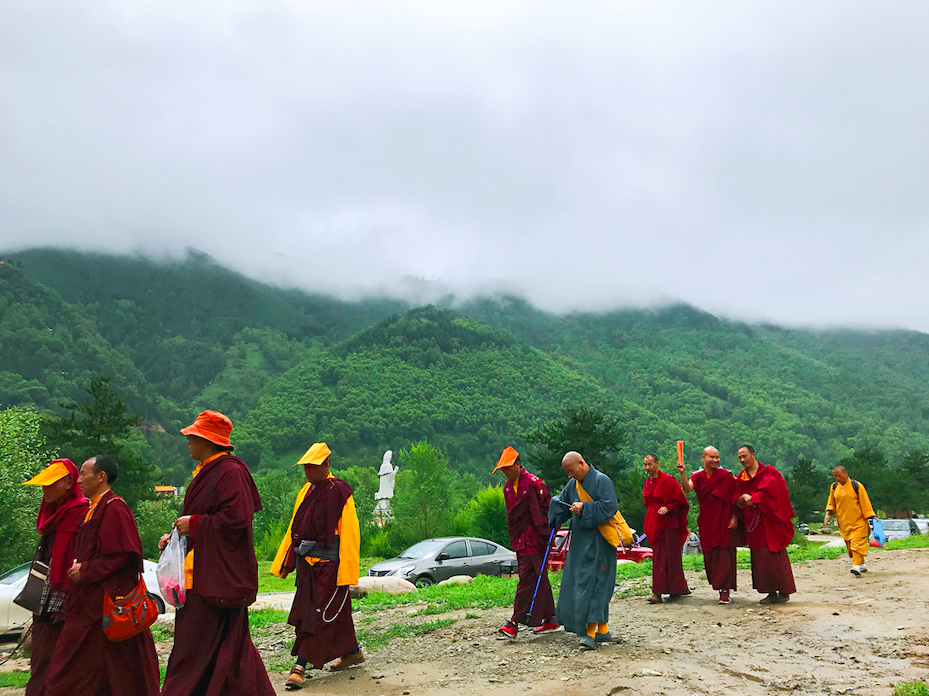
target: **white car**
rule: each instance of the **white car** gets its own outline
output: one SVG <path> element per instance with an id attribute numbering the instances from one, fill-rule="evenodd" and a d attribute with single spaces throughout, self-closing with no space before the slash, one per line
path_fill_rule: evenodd
<path id="1" fill-rule="evenodd" d="M 26 563 L 12 569 L 0 577 L 0 635 L 20 633 L 32 617 L 32 613 L 26 609 L 14 603 L 13 599 L 20 593 L 25 585 L 31 563 Z M 149 593 L 153 595 L 158 606 L 159 614 L 165 613 L 165 603 L 160 594 L 155 574 L 157 564 L 151 561 L 143 560 L 144 570 L 143 576 Z"/>

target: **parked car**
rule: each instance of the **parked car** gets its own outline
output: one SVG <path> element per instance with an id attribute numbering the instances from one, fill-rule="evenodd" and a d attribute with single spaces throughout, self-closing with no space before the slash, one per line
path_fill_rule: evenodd
<path id="1" fill-rule="evenodd" d="M 924 520 L 910 519 L 885 519 L 881 520 L 885 534 L 888 540 L 901 539 L 917 534 L 923 533 L 920 527 L 920 522 L 924 522 Z"/>
<path id="2" fill-rule="evenodd" d="M 807 523 L 801 523 L 796 523 L 796 529 L 800 532 L 805 535 L 809 535 L 810 531 L 809 527 Z"/>
<path id="3" fill-rule="evenodd" d="M 498 576 L 504 573 L 515 572 L 516 556 L 514 552 L 489 540 L 469 537 L 444 537 L 423 540 L 406 549 L 397 557 L 374 564 L 367 573 L 372 577 L 393 576 L 405 579 L 419 586 L 427 586 L 456 575 L 469 575 L 474 577 L 480 574 Z"/>
<path id="4" fill-rule="evenodd" d="M 570 530 L 564 529 L 558 531 L 553 542 L 553 547 L 549 554 L 548 565 L 550 571 L 557 572 L 563 570 L 566 555 L 570 545 Z M 637 563 L 652 558 L 653 552 L 651 548 L 639 546 L 634 544 L 629 546 L 617 548 L 617 560 L 630 560 Z"/>
<path id="5" fill-rule="evenodd" d="M 11 601 L 20 593 L 24 586 L 32 562 L 16 566 L 0 577 L 0 634 L 12 634 L 22 632 L 26 624 L 32 617 L 32 613 Z"/>
<path id="6" fill-rule="evenodd" d="M 16 566 L 0 577 L 0 635 L 20 633 L 32 616 L 31 612 L 14 603 L 13 599 L 20 593 L 25 585 L 31 562 Z M 165 603 L 160 594 L 155 575 L 157 564 L 151 561 L 145 560 L 143 576 L 148 590 L 154 597 L 160 614 L 165 613 L 166 609 Z"/>

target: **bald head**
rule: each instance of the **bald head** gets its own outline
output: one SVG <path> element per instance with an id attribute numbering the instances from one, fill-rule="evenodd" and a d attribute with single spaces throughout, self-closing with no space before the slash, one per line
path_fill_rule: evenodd
<path id="1" fill-rule="evenodd" d="M 834 467 L 832 473 L 835 481 L 840 485 L 844 485 L 849 479 L 849 475 L 846 468 L 842 465 L 838 465 Z"/>
<path id="2" fill-rule="evenodd" d="M 712 446 L 708 446 L 703 449 L 702 455 L 702 459 L 705 470 L 710 473 L 715 469 L 719 467 L 720 461 L 720 455 L 718 449 Z"/>
<path id="3" fill-rule="evenodd" d="M 582 481 L 589 470 L 589 465 L 586 463 L 581 454 L 575 451 L 570 451 L 564 455 L 562 462 L 562 469 L 571 477 L 578 481 Z"/>

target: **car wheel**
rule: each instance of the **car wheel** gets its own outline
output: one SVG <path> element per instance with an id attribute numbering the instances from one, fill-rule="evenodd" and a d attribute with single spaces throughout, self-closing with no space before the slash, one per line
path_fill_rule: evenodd
<path id="1" fill-rule="evenodd" d="M 414 583 L 418 588 L 422 588 L 430 586 L 434 584 L 434 580 L 428 576 L 424 575 L 418 577 Z"/>
<path id="2" fill-rule="evenodd" d="M 166 607 L 165 603 L 161 597 L 153 593 L 148 593 L 149 597 L 152 599 L 156 606 L 159 615 L 166 613 Z"/>

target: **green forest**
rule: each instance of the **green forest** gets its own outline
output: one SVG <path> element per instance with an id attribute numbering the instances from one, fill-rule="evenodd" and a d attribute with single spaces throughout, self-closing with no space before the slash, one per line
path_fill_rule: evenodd
<path id="1" fill-rule="evenodd" d="M 130 472 L 123 481 L 141 522 L 170 525 L 173 501 L 151 501 L 155 483 L 185 485 L 192 467 L 180 429 L 207 407 L 232 417 L 236 450 L 254 471 L 268 508 L 256 522 L 256 542 L 273 545 L 299 482 L 290 466 L 313 441 L 325 440 L 334 451 L 334 468 L 364 495 L 373 496 L 381 454 L 391 448 L 403 471 L 433 460 L 440 462 L 449 512 L 430 530 L 480 529 L 501 505 L 490 472 L 503 447 L 515 445 L 528 468 L 560 488 L 555 449 L 572 438 L 579 420 L 594 428 L 582 441 L 591 461 L 615 477 L 624 515 L 632 522 L 640 518 L 641 458 L 647 452 L 658 452 L 667 471 L 673 470 L 675 440 L 685 440 L 687 469 L 696 470 L 703 445 L 717 445 L 726 468 L 739 469 L 735 453 L 740 444 L 753 443 L 761 461 L 780 467 L 788 477 L 799 517 L 809 519 L 824 506 L 832 466 L 844 462 L 885 510 L 929 510 L 926 454 L 929 440 L 929 335 L 905 331 L 814 331 L 728 321 L 686 305 L 596 313 L 550 314 L 514 297 L 487 297 L 420 308 L 389 297 L 350 302 L 251 280 L 193 251 L 179 261 L 39 249 L 1 255 L 0 271 L 0 458 L 8 480 L 36 470 L 43 458 L 57 454 L 77 459 L 101 446 L 118 453 Z M 415 534 L 409 529 L 392 537 L 372 529 L 367 542 L 386 552 Z M 400 474 L 415 491 L 421 487 L 412 476 Z M 22 554 L 11 550 L 2 567 Z"/>

